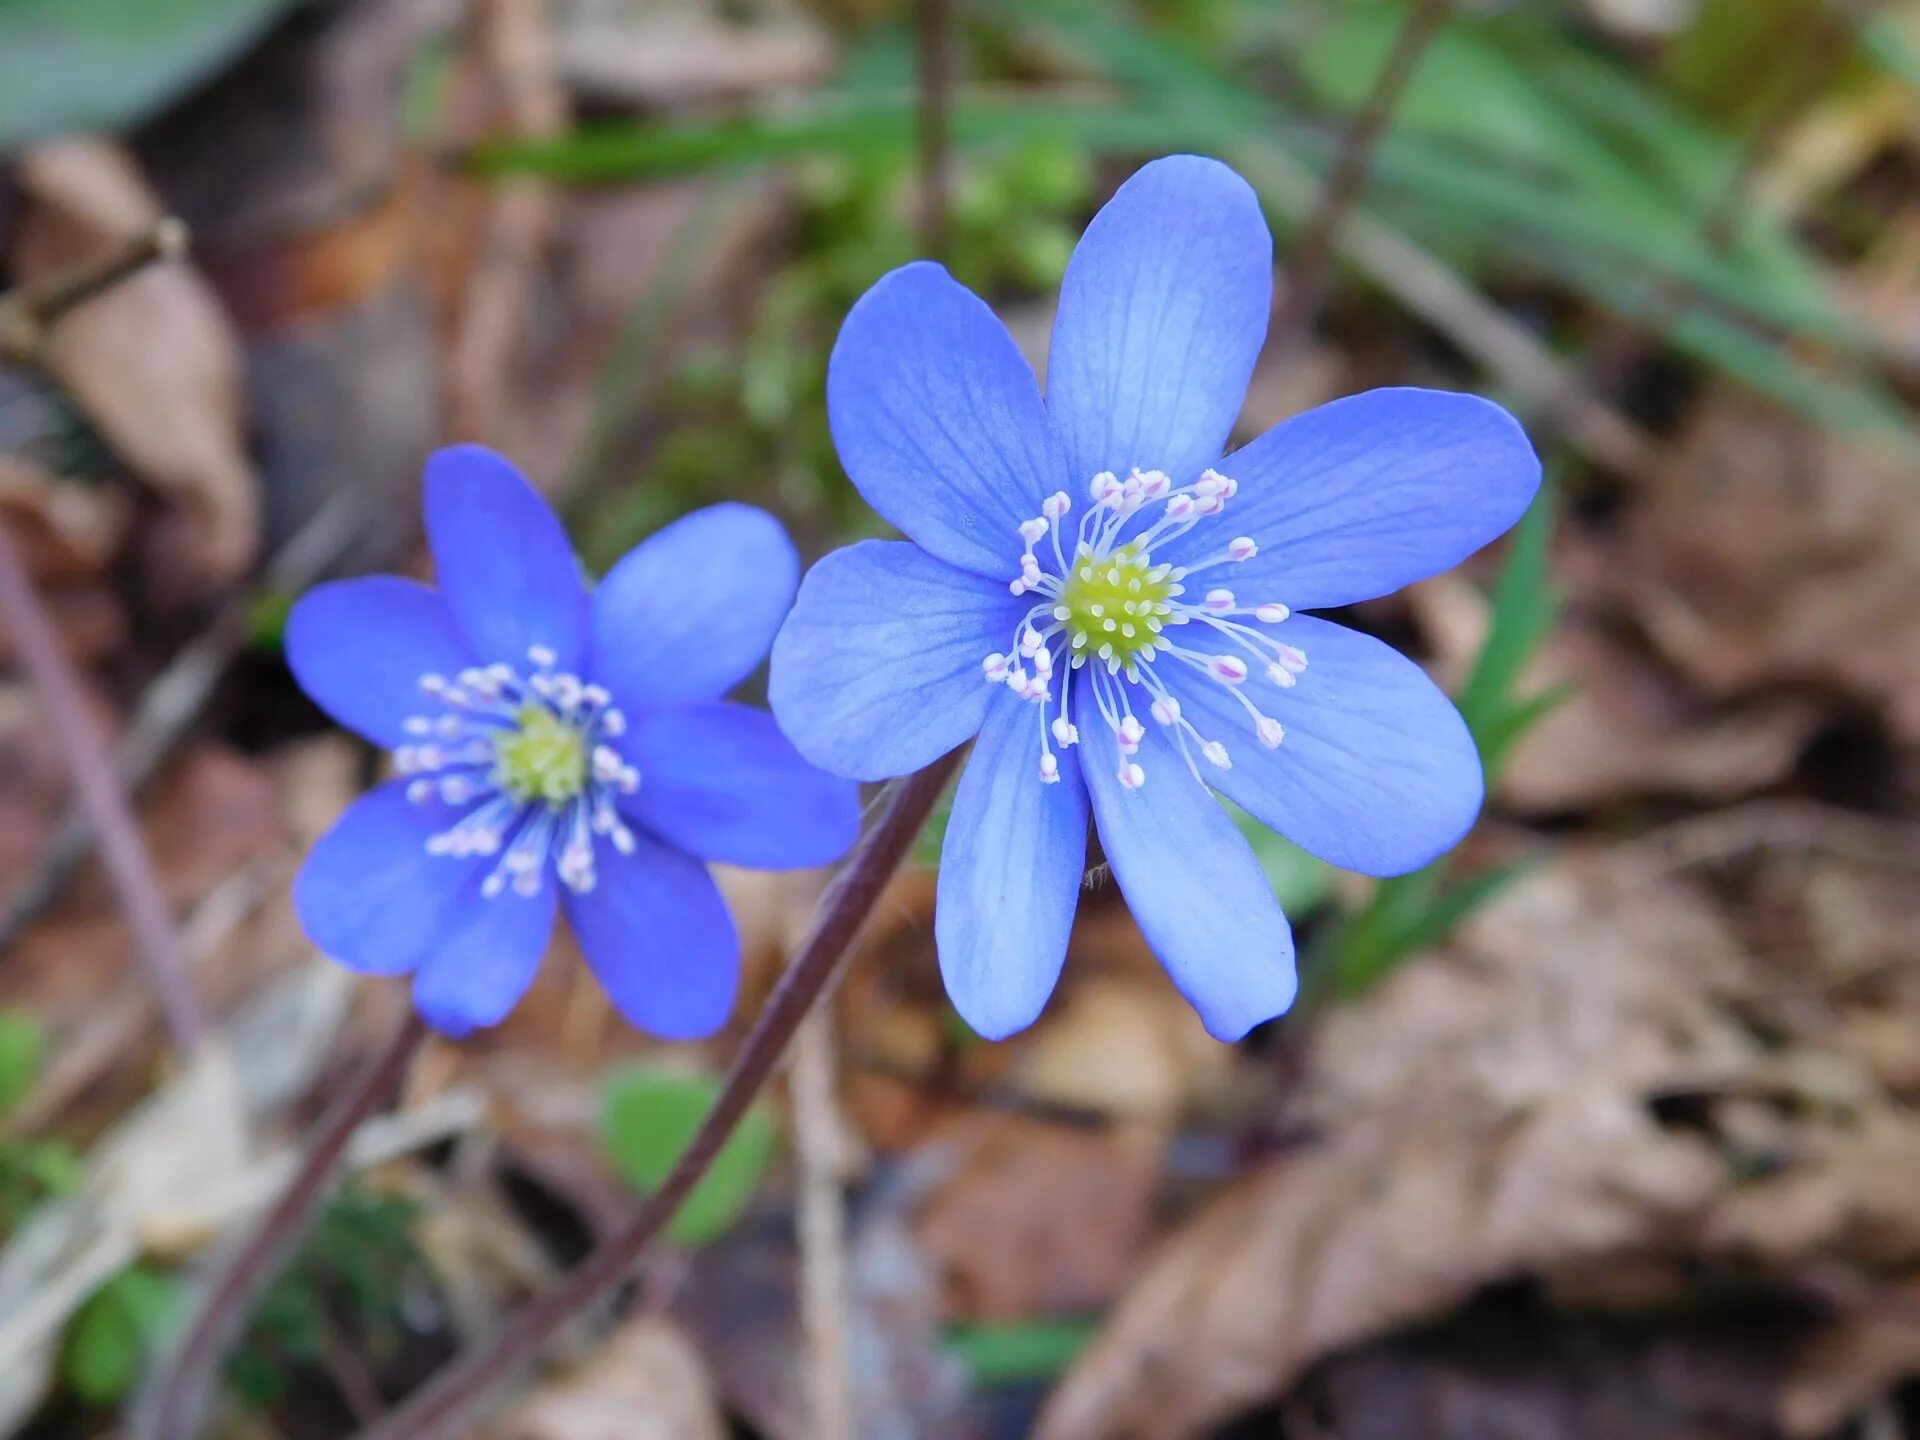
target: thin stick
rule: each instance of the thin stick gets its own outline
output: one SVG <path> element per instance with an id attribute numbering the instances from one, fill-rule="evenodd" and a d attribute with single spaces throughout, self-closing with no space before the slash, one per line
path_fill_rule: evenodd
<path id="1" fill-rule="evenodd" d="M 1408 12 L 1365 106 L 1347 130 L 1333 168 L 1316 205 L 1292 245 L 1285 264 L 1285 281 L 1269 331 L 1267 354 L 1269 364 L 1286 357 L 1308 333 L 1325 296 L 1339 229 L 1364 191 L 1375 149 L 1425 50 L 1451 12 L 1453 0 L 1418 0 Z"/>
<path id="2" fill-rule="evenodd" d="M 172 216 L 161 218 L 145 233 L 105 258 L 81 264 L 54 276 L 34 288 L 0 296 L 0 354 L 19 362 L 31 362 L 39 353 L 46 333 L 62 316 L 153 263 L 182 257 L 189 249 L 190 233 L 184 222 Z"/>
<path id="3" fill-rule="evenodd" d="M 303 591 L 334 565 L 361 534 L 367 518 L 367 506 L 361 497 L 344 491 L 332 498 L 268 563 L 258 582 L 224 603 L 210 626 L 179 652 L 146 689 L 112 754 L 113 772 L 120 786 L 132 794 L 148 781 L 201 714 L 231 662 L 249 640 L 252 618 L 263 597 Z M 32 870 L 0 908 L 0 949 L 4 949 L 43 910 L 55 900 L 90 852 L 97 834 L 87 805 L 71 804 L 63 812 Z"/>
<path id="4" fill-rule="evenodd" d="M 104 860 L 175 1046 L 189 1052 L 206 1032 L 206 1017 L 193 987 L 186 958 L 144 839 L 127 797 L 116 780 L 105 739 L 87 704 L 83 688 L 4 523 L 0 521 L 0 617 L 8 626 L 68 765 L 74 784 L 100 838 Z"/>
<path id="5" fill-rule="evenodd" d="M 219 1365 L 241 1335 L 258 1296 L 301 1243 L 355 1130 L 390 1098 L 429 1031 L 411 1009 L 383 1051 L 321 1119 L 309 1152 L 254 1234 L 216 1279 L 164 1372 L 151 1401 L 133 1419 L 135 1440 L 186 1440 L 202 1431 Z"/>
<path id="6" fill-rule="evenodd" d="M 848 1341 L 847 1245 L 841 1127 L 834 1100 L 835 1051 L 832 1010 L 822 1007 L 803 1024 L 796 1039 L 789 1081 L 797 1161 L 801 1307 L 811 1440 L 855 1440 L 856 1431 Z"/>
<path id="7" fill-rule="evenodd" d="M 954 73 L 952 38 L 952 0 L 918 0 L 916 34 L 919 65 L 919 121 L 918 132 L 921 187 L 921 237 L 923 249 L 930 258 L 945 260 L 948 253 L 951 182 L 950 110 Z"/>
<path id="8" fill-rule="evenodd" d="M 885 808 L 823 898 L 813 928 L 735 1056 L 714 1105 L 665 1181 L 641 1206 L 628 1226 L 601 1244 L 585 1261 L 507 1320 L 491 1338 L 443 1370 L 379 1424 L 361 1433 L 359 1440 L 410 1440 L 446 1433 L 485 1391 L 534 1355 L 557 1328 L 627 1276 L 650 1243 L 704 1174 L 776 1069 L 799 1025 L 832 987 L 885 886 L 909 850 L 959 761 L 958 751 L 893 785 Z M 169 1432 L 160 1440 L 187 1440 L 183 1432 Z"/>

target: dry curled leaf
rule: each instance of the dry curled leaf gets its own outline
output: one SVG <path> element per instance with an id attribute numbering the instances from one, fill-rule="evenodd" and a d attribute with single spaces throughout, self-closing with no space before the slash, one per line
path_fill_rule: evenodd
<path id="1" fill-rule="evenodd" d="M 242 444 L 242 372 L 237 340 L 211 289 L 188 264 L 153 264 L 74 309 L 52 326 L 44 340 L 44 361 L 130 468 L 169 501 L 173 521 L 158 558 L 164 580 L 188 594 L 231 580 L 251 563 L 259 539 L 257 480 Z M 24 199 L 10 261 L 18 282 L 30 288 L 83 262 L 113 253 L 148 232 L 162 216 L 157 201 L 126 152 L 101 140 L 76 139 L 39 146 L 20 157 L 18 175 Z"/>
<path id="2" fill-rule="evenodd" d="M 1663 1124 L 1656 1101 L 1673 1094 L 1733 1094 L 1757 1080 L 1762 1048 L 1727 1005 L 1749 979 L 1737 941 L 1691 889 L 1604 858 L 1581 857 L 1528 878 L 1479 916 L 1451 952 L 1405 969 L 1364 1001 L 1330 1016 L 1311 1053 L 1300 1104 L 1325 1133 L 1322 1143 L 1273 1165 L 1214 1201 L 1149 1260 L 1094 1348 L 1072 1370 L 1048 1406 L 1040 1433 L 1052 1440 L 1195 1435 L 1242 1408 L 1276 1396 L 1321 1357 L 1454 1306 L 1486 1284 L 1514 1276 L 1603 1274 L 1627 1262 L 1693 1254 L 1734 1182 L 1714 1136 Z"/>
<path id="3" fill-rule="evenodd" d="M 1710 694 L 1722 696 L 1808 686 L 1824 686 L 1880 708 L 1897 736 L 1920 741 L 1920 610 L 1912 603 L 1914 574 L 1920 570 L 1920 508 L 1913 503 L 1913 479 L 1831 433 L 1813 429 L 1759 400 L 1730 389 L 1701 405 L 1679 440 L 1668 474 L 1637 493 L 1627 515 L 1620 563 L 1611 576 L 1617 595 L 1667 658 Z"/>
<path id="4" fill-rule="evenodd" d="M 534 1389 L 491 1433 L 495 1440 L 724 1440 L 728 1432 L 704 1359 L 680 1327 L 662 1316 L 646 1315 L 624 1325 L 588 1363 L 555 1376 Z"/>

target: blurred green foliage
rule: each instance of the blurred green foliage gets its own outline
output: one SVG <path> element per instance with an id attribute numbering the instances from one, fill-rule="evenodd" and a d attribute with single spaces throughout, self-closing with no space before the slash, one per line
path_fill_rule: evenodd
<path id="1" fill-rule="evenodd" d="M 245 1339 L 229 1361 L 227 1376 L 234 1393 L 251 1406 L 266 1407 L 283 1401 L 298 1370 L 326 1365 L 336 1348 L 378 1361 L 397 1350 L 406 1332 L 401 1310 L 406 1287 L 421 1271 L 421 1261 L 411 1235 L 419 1206 L 406 1196 L 374 1193 L 349 1181 L 328 1203 L 298 1252 L 262 1295 L 250 1320 Z"/>
<path id="2" fill-rule="evenodd" d="M 17 1227 L 31 1209 L 45 1199 L 69 1193 L 78 1187 L 83 1172 L 80 1160 L 70 1147 L 58 1142 L 0 1136 L 0 1237 Z M 0 1122 L 30 1095 L 41 1074 L 46 1052 L 46 1032 L 33 1017 L 20 1012 L 0 1012 Z"/>
<path id="3" fill-rule="evenodd" d="M 183 1289 L 170 1275 L 138 1263 L 111 1278 L 85 1302 L 70 1320 L 63 1339 L 60 1363 L 62 1378 L 75 1393 L 92 1405 L 111 1406 L 124 1399 L 139 1380 L 150 1360 L 159 1352 L 172 1327 L 182 1318 Z"/>
<path id="4" fill-rule="evenodd" d="M 645 1193 L 654 1190 L 664 1181 L 716 1099 L 719 1081 L 708 1075 L 638 1065 L 608 1076 L 602 1083 L 599 1134 L 602 1152 L 629 1183 Z M 689 1247 L 707 1244 L 729 1230 L 750 1203 L 773 1156 L 776 1128 L 769 1112 L 755 1106 L 732 1133 L 707 1172 L 673 1216 L 668 1231 L 677 1243 Z"/>

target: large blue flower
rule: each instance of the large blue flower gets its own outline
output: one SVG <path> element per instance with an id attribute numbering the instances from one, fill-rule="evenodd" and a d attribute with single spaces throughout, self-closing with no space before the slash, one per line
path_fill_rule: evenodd
<path id="1" fill-rule="evenodd" d="M 294 902 L 307 933 L 326 954 L 363 973 L 413 974 L 416 1006 L 435 1027 L 456 1035 L 499 1022 L 529 987 L 561 907 L 613 1004 L 636 1026 L 673 1039 L 707 1035 L 726 1021 L 738 985 L 739 940 L 705 860 L 772 869 L 825 865 L 850 847 L 859 826 L 857 787 L 809 766 L 764 713 L 719 699 L 758 665 L 793 597 L 798 560 L 778 521 L 755 508 L 725 503 L 690 515 L 640 544 L 590 594 L 557 516 L 505 459 L 477 446 L 441 450 L 427 464 L 424 512 L 440 588 L 386 576 L 321 585 L 296 604 L 287 628 L 287 658 L 300 685 L 338 721 L 392 752 L 398 776 L 356 802 L 315 848 L 295 881 Z"/>
<path id="2" fill-rule="evenodd" d="M 1296 990 L 1290 927 L 1215 789 L 1308 850 L 1342 866 L 1385 876 L 1419 867 L 1456 843 L 1477 817 L 1484 786 L 1473 743 L 1458 713 L 1419 668 L 1376 640 L 1301 612 L 1374 598 L 1455 564 L 1512 525 L 1538 488 L 1539 464 L 1519 426 L 1497 406 L 1466 395 L 1397 388 L 1353 396 L 1290 420 L 1222 459 L 1268 324 L 1272 242 L 1251 189 L 1217 161 L 1181 155 L 1142 168 L 1094 219 L 1070 261 L 1053 330 L 1046 393 L 991 310 L 935 264 L 910 264 L 881 279 L 850 312 L 832 355 L 827 396 L 836 448 L 855 486 L 911 543 L 865 542 L 828 556 L 810 572 L 773 649 L 771 704 L 802 754 L 839 775 L 867 779 L 907 773 L 975 737 L 952 811 L 938 887 L 936 937 L 948 993 L 975 1030 L 999 1038 L 1033 1022 L 1058 978 L 1084 869 L 1089 809 L 1111 868 L 1149 942 L 1212 1033 L 1228 1040 L 1288 1007 Z"/>

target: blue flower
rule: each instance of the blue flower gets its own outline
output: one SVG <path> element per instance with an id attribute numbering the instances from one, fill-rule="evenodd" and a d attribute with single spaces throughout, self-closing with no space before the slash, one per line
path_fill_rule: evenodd
<path id="1" fill-rule="evenodd" d="M 391 751 L 398 777 L 359 799 L 312 851 L 293 887 L 300 922 L 321 951 L 368 974 L 413 974 L 415 1003 L 429 1023 L 456 1036 L 501 1021 L 529 987 L 562 906 L 587 959 L 617 1009 L 637 1027 L 667 1038 L 701 1037 L 725 1023 L 737 988 L 740 944 L 705 860 L 772 870 L 828 864 L 850 847 L 859 826 L 857 787 L 807 765 L 766 714 L 718 698 L 757 667 L 793 597 L 798 560 L 778 521 L 753 507 L 725 503 L 689 515 L 638 545 L 589 593 L 558 517 L 504 458 L 477 446 L 440 450 L 427 464 L 423 508 L 439 589 L 391 576 L 320 585 L 295 605 L 285 637 L 288 661 L 301 686 L 339 722 Z"/>
<path id="2" fill-rule="evenodd" d="M 1095 216 L 1068 265 L 1052 334 L 1045 401 L 1022 354 L 988 307 L 935 264 L 913 263 L 884 276 L 850 311 L 831 358 L 827 400 L 836 449 L 856 488 L 912 543 L 868 541 L 831 554 L 811 570 L 772 651 L 771 705 L 802 754 L 836 774 L 865 780 L 910 772 L 974 738 L 953 805 L 937 892 L 936 939 L 949 996 L 975 1030 L 997 1039 L 1031 1024 L 1057 981 L 1083 876 L 1089 810 L 1111 869 L 1149 943 L 1213 1035 L 1230 1040 L 1289 1007 L 1296 989 L 1290 927 L 1216 790 L 1313 854 L 1376 876 L 1411 871 L 1452 847 L 1475 821 L 1484 793 L 1475 747 L 1458 713 L 1418 667 L 1375 639 L 1301 612 L 1374 598 L 1453 565 L 1509 528 L 1537 490 L 1540 466 L 1523 432 L 1503 410 L 1476 397 L 1403 388 L 1362 393 L 1293 418 L 1222 459 L 1267 327 L 1272 274 L 1271 238 L 1249 186 L 1219 162 L 1183 155 L 1147 165 Z"/>

